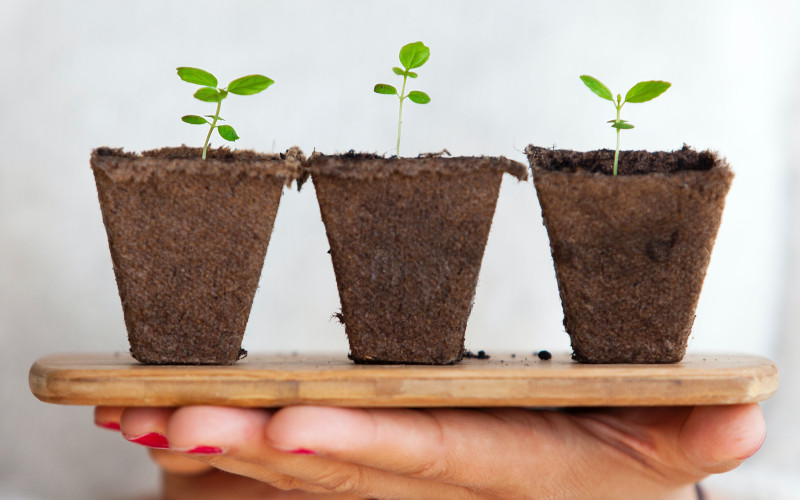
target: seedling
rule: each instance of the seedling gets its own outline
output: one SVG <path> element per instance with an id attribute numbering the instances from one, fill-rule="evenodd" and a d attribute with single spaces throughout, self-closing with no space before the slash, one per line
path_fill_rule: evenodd
<path id="1" fill-rule="evenodd" d="M 417 78 L 417 73 L 409 70 L 421 67 L 429 59 L 430 51 L 422 42 L 413 42 L 402 47 L 399 53 L 399 59 L 404 68 L 394 67 L 392 69 L 395 74 L 403 77 L 403 84 L 400 92 L 398 93 L 396 88 L 391 85 L 380 83 L 375 85 L 374 92 L 380 94 L 396 95 L 399 99 L 399 115 L 398 120 L 396 153 L 399 158 L 399 153 L 401 133 L 403 101 L 407 98 L 413 102 L 420 104 L 426 104 L 430 102 L 430 98 L 425 92 L 419 91 L 411 91 L 406 95 L 405 90 L 408 77 Z"/>
<path id="2" fill-rule="evenodd" d="M 616 103 L 611 92 L 602 82 L 588 75 L 579 76 L 584 84 L 593 92 L 601 98 L 611 101 L 614 105 L 616 109 L 616 119 L 607 121 L 617 130 L 616 147 L 613 168 L 613 175 L 617 175 L 620 144 L 620 131 L 624 129 L 634 129 L 634 125 L 625 120 L 620 119 L 620 113 L 622 106 L 626 103 L 641 103 L 654 99 L 666 91 L 672 84 L 664 81 L 646 81 L 640 82 L 633 86 L 627 93 L 623 102 L 621 95 L 617 93 Z"/>
<path id="3" fill-rule="evenodd" d="M 202 153 L 202 158 L 206 159 L 207 150 L 212 133 L 216 129 L 222 138 L 232 142 L 240 138 L 231 125 L 217 125 L 217 121 L 225 121 L 219 115 L 222 101 L 231 93 L 239 95 L 254 95 L 264 90 L 275 82 L 264 75 L 249 75 L 234 80 L 225 88 L 218 88 L 218 82 L 216 77 L 210 73 L 201 69 L 186 67 L 177 68 L 178 75 L 183 81 L 202 86 L 193 96 L 197 99 L 205 102 L 218 103 L 214 115 L 187 115 L 180 118 L 187 123 L 197 125 L 210 125 Z"/>

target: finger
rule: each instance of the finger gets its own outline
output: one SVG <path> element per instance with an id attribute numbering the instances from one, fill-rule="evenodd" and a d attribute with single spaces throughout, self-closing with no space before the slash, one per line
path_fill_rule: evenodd
<path id="1" fill-rule="evenodd" d="M 174 410 L 166 408 L 120 408 L 119 415 L 120 426 L 124 437 L 130 441 L 149 447 L 151 459 L 167 472 L 178 474 L 194 475 L 210 471 L 212 467 L 207 464 L 169 450 L 168 442 L 166 436 L 166 426 L 169 418 Z"/>
<path id="2" fill-rule="evenodd" d="M 487 411 L 461 410 L 356 409 L 315 407 L 289 407 L 277 412 L 267 427 L 267 438 L 274 447 L 286 450 L 298 449 L 313 451 L 319 455 L 380 470 L 392 474 L 417 479 L 467 487 L 500 496 L 507 495 L 523 484 L 530 484 L 530 470 L 575 470 L 585 463 L 585 451 L 566 418 L 551 412 L 533 412 L 512 409 Z M 571 483 L 552 476 L 554 480 L 540 487 L 541 496 L 563 494 Z"/>
<path id="3" fill-rule="evenodd" d="M 445 485 L 433 485 L 368 468 L 315 456 L 308 450 L 290 450 L 286 452 L 276 450 L 267 443 L 265 432 L 271 417 L 270 411 L 238 408 L 190 407 L 178 409 L 169 421 L 168 435 L 174 449 L 215 448 L 219 453 L 205 455 L 199 458 L 217 468 L 270 483 L 281 489 L 300 489 L 311 492 L 352 494 L 361 496 L 385 498 L 454 498 L 475 499 L 475 495 L 462 488 Z"/>
<path id="4" fill-rule="evenodd" d="M 328 495 L 310 494 L 299 490 L 291 491 L 281 491 L 265 483 L 250 478 L 232 474 L 222 471 L 215 471 L 195 477 L 188 477 L 184 475 L 165 474 L 163 484 L 164 500 L 216 500 L 226 498 L 234 498 L 239 500 L 358 500 L 351 495 Z"/>
<path id="5" fill-rule="evenodd" d="M 271 416 L 271 411 L 263 409 L 235 408 L 207 406 L 192 406 L 177 409 L 170 416 L 167 431 L 174 450 L 183 452 L 210 455 L 219 455 L 242 443 L 263 441 L 263 432 Z"/>
<path id="6" fill-rule="evenodd" d="M 171 408 L 146 408 L 126 408 L 122 413 L 120 420 L 121 430 L 124 438 L 131 442 L 152 448 L 161 449 L 169 449 L 170 445 L 166 437 L 166 429 L 169 418 L 175 410 Z"/>
<path id="7" fill-rule="evenodd" d="M 766 426 L 763 414 L 759 405 L 755 403 L 739 405 L 695 407 L 683 426 L 680 436 L 680 442 L 686 456 L 705 472 L 718 473 L 731 470 L 758 451 L 766 438 Z"/>
<path id="8" fill-rule="evenodd" d="M 358 498 L 379 498 L 383 500 L 414 500 L 422 498 L 461 500 L 477 500 L 487 498 L 462 486 L 430 481 L 420 480 L 394 474 L 381 470 L 331 459 L 304 454 L 294 456 L 284 453 L 280 456 L 265 457 L 255 456 L 248 451 L 242 450 L 235 455 L 242 461 L 248 462 L 254 466 L 266 464 L 273 470 L 293 479 L 295 483 L 288 483 L 294 488 L 299 488 L 309 492 L 351 494 Z"/>
<path id="9" fill-rule="evenodd" d="M 120 430 L 120 421 L 121 415 L 124 409 L 123 407 L 111 407 L 99 406 L 94 409 L 94 423 L 99 427 L 111 430 L 118 431 Z"/>
<path id="10" fill-rule="evenodd" d="M 149 449 L 151 459 L 162 469 L 166 472 L 173 474 L 191 476 L 211 472 L 214 468 L 208 464 L 185 455 L 167 450 L 155 449 Z"/>
<path id="11" fill-rule="evenodd" d="M 643 457 L 660 461 L 663 467 L 685 475 L 687 480 L 703 478 L 709 474 L 731 470 L 757 451 L 763 442 L 766 431 L 764 417 L 758 404 L 738 405 L 656 408 L 615 408 L 586 411 L 583 415 L 584 423 L 599 421 L 607 425 L 606 430 L 592 426 L 597 434 L 607 439 L 625 443 L 626 447 Z M 615 430 L 607 433 L 608 428 Z"/>
<path id="12" fill-rule="evenodd" d="M 185 453 L 218 469 L 267 483 L 283 490 L 301 489 L 307 491 L 325 492 L 324 489 L 311 486 L 291 476 L 281 473 L 269 466 L 270 458 L 279 460 L 285 455 L 270 448 L 265 444 L 264 429 L 271 415 L 271 411 L 262 409 L 234 408 L 206 406 L 181 407 L 171 415 L 167 427 L 167 435 L 173 449 Z"/>

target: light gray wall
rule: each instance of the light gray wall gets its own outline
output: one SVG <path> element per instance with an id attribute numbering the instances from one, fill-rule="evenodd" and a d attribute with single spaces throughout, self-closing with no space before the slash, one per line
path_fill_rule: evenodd
<path id="1" fill-rule="evenodd" d="M 35 358 L 55 352 L 126 350 L 124 326 L 88 159 L 91 148 L 106 145 L 138 150 L 185 143 L 199 146 L 205 133 L 179 121 L 182 114 L 211 112 L 175 74 L 175 66 L 205 67 L 226 81 L 255 71 L 272 77 L 277 83 L 260 96 L 225 100 L 223 112 L 242 137 L 235 147 L 277 152 L 293 145 L 329 153 L 352 149 L 391 153 L 394 141 L 396 101 L 371 93 L 374 82 L 391 82 L 401 44 L 423 39 L 433 55 L 413 84 L 433 97 L 429 106 L 406 106 L 402 151 L 407 155 L 446 148 L 456 155 L 492 154 L 524 161 L 522 151 L 528 143 L 582 150 L 613 146 L 612 106 L 588 93 L 577 76 L 591 73 L 620 93 L 641 79 L 668 79 L 674 86 L 658 100 L 623 109 L 637 128 L 623 135 L 623 149 L 670 150 L 686 144 L 721 151 L 737 172 L 697 313 L 691 351 L 736 351 L 780 357 L 799 348 L 784 339 L 798 320 L 783 313 L 797 300 L 798 271 L 789 265 L 791 197 L 797 192 L 797 105 L 800 8 L 792 1 L 497 1 L 409 1 L 401 4 L 369 1 L 202 1 L 72 2 L 6 0 L 0 4 L 0 333 L 3 348 L 0 366 L 0 498 L 105 498 L 110 490 L 123 497 L 153 490 L 157 476 L 142 452 L 91 426 L 90 409 L 41 405 L 27 392 L 26 371 Z M 502 189 L 467 336 L 467 347 L 490 350 L 568 350 L 547 241 L 532 184 L 506 180 Z M 248 350 L 347 350 L 343 329 L 329 318 L 338 307 L 336 288 L 313 188 L 283 198 L 245 340 Z M 788 485 L 782 469 L 787 466 L 781 436 L 767 443 L 761 460 L 715 483 L 745 491 L 760 483 L 750 470 L 769 470 Z M 767 408 L 776 426 L 791 409 L 778 395 Z"/>

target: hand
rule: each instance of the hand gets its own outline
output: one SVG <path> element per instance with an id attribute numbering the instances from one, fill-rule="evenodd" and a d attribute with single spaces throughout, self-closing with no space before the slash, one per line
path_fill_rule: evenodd
<path id="1" fill-rule="evenodd" d="M 321 493 L 336 492 L 364 497 L 408 499 L 432 498 L 485 499 L 493 498 L 604 499 L 695 499 L 693 484 L 710 474 L 732 470 L 759 448 L 766 433 L 762 414 L 757 404 L 709 407 L 629 408 L 558 411 L 511 409 L 458 410 L 357 409 L 298 406 L 278 410 L 208 407 L 187 407 L 176 409 L 128 408 L 119 416 L 122 432 L 131 439 L 152 433 L 168 438 L 172 456 L 191 457 L 212 467 L 267 483 L 281 489 Z"/>
<path id="2" fill-rule="evenodd" d="M 222 499 L 249 500 L 356 500 L 361 497 L 342 494 L 323 495 L 308 493 L 300 490 L 290 491 L 283 491 L 263 482 L 219 470 L 189 454 L 180 453 L 167 449 L 149 448 L 150 457 L 162 470 L 163 485 L 162 500 L 217 500 Z M 120 430 L 120 421 L 124 408 L 116 407 L 98 407 L 95 411 L 95 421 L 99 426 L 114 430 Z"/>

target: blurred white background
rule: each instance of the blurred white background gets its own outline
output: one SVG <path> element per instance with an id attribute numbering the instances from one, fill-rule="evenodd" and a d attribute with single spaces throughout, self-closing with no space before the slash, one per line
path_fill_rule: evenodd
<path id="1" fill-rule="evenodd" d="M 637 1 L 407 1 L 400 4 L 370 1 L 140 1 L 135 2 L 2 0 L 0 10 L 0 368 L 0 499 L 65 499 L 135 498 L 157 491 L 157 473 L 140 448 L 124 444 L 118 435 L 93 428 L 90 408 L 53 406 L 37 402 L 27 388 L 27 369 L 38 356 L 67 351 L 124 351 L 128 345 L 88 157 L 92 148 L 105 145 L 140 150 L 182 144 L 201 146 L 205 130 L 179 122 L 180 115 L 212 113 L 212 106 L 191 98 L 195 87 L 177 79 L 176 66 L 199 66 L 217 75 L 222 84 L 245 74 L 263 73 L 277 83 L 255 97 L 230 96 L 222 112 L 242 138 L 234 147 L 279 152 L 293 145 L 329 153 L 353 149 L 392 154 L 397 101 L 371 92 L 375 82 L 397 83 L 391 69 L 403 44 L 422 39 L 433 53 L 412 86 L 431 95 L 431 104 L 405 106 L 402 152 L 407 155 L 447 148 L 455 155 L 503 155 L 523 162 L 527 143 L 582 150 L 613 147 L 614 131 L 604 122 L 614 117 L 613 106 L 588 92 L 577 76 L 590 73 L 621 94 L 639 80 L 666 79 L 674 86 L 655 102 L 625 106 L 624 115 L 638 127 L 623 134 L 622 149 L 671 150 L 687 144 L 717 150 L 728 159 L 736 174 L 699 306 L 689 352 L 739 352 L 768 355 L 782 367 L 782 387 L 766 405 L 770 436 L 761 452 L 738 470 L 708 482 L 717 489 L 746 498 L 798 498 L 799 439 L 793 429 L 800 379 L 791 363 L 800 353 L 800 341 L 790 337 L 800 325 L 800 274 L 791 257 L 800 229 L 793 225 L 800 153 L 800 4 L 791 0 L 641 2 Z M 533 186 L 507 178 L 503 184 L 467 335 L 467 347 L 476 350 L 569 350 L 547 240 Z M 285 192 L 243 345 L 250 351 L 331 351 L 347 353 L 343 328 L 330 319 L 339 305 L 327 244 L 312 185 L 300 192 Z"/>

